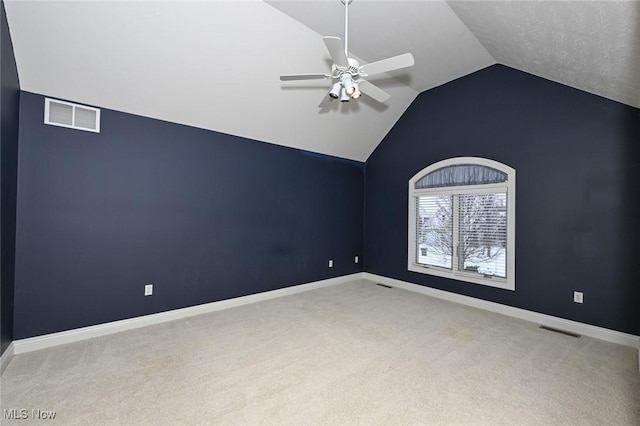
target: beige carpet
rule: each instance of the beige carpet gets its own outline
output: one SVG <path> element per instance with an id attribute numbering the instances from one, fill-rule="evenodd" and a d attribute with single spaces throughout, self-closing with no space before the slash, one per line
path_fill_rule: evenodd
<path id="1" fill-rule="evenodd" d="M 27 409 L 29 420 L 3 420 L 3 424 L 121 425 L 270 424 L 386 425 L 399 424 L 553 425 L 640 425 L 640 379 L 635 349 L 587 338 L 575 338 L 539 329 L 538 325 L 401 290 L 383 288 L 368 281 L 358 281 L 159 325 L 15 356 L 2 377 L 2 409 Z M 55 420 L 33 420 L 32 409 L 56 411 Z"/>

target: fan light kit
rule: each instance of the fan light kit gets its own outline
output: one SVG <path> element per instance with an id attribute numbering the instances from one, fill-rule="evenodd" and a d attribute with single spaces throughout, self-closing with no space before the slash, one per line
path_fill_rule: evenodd
<path id="1" fill-rule="evenodd" d="M 331 100 L 338 99 L 342 102 L 348 102 L 360 98 L 361 94 L 365 94 L 379 102 L 385 102 L 391 95 L 364 79 L 364 77 L 413 66 L 415 62 L 413 56 L 409 53 L 403 54 L 367 64 L 361 66 L 355 59 L 348 57 L 348 6 L 354 0 L 339 0 L 345 5 L 345 23 L 344 46 L 340 37 L 326 36 L 322 38 L 333 61 L 331 73 L 311 74 L 280 75 L 280 80 L 285 81 L 324 79 L 332 79 L 332 84 L 327 99 Z M 320 106 L 324 105 L 323 101 Z"/>

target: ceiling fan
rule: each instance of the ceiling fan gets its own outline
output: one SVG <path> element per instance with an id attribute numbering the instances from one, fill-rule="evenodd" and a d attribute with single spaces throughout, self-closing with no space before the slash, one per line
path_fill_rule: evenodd
<path id="1" fill-rule="evenodd" d="M 361 94 L 367 95 L 381 103 L 389 99 L 390 95 L 386 92 L 363 78 L 374 75 L 413 66 L 415 62 L 411 53 L 404 54 L 361 65 L 355 59 L 348 57 L 348 6 L 354 0 L 339 0 L 345 5 L 345 23 L 344 46 L 340 37 L 324 36 L 323 39 L 333 62 L 331 73 L 280 75 L 280 81 L 287 81 L 323 79 L 329 79 L 333 82 L 327 98 L 319 106 L 323 105 L 327 99 L 331 100 L 338 99 L 342 102 L 347 102 L 360 98 Z"/>

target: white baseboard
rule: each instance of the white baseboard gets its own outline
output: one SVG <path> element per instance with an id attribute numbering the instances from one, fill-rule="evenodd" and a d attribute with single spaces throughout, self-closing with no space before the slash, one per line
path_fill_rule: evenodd
<path id="1" fill-rule="evenodd" d="M 175 320 L 253 303 L 344 283 L 358 279 L 364 279 L 399 288 L 497 313 L 603 340 L 636 348 L 640 351 L 640 340 L 637 336 L 608 329 L 509 306 L 415 284 L 369 273 L 363 272 L 314 282 L 256 294 L 185 308 L 92 326 L 14 341 L 0 358 L 0 367 L 3 372 L 14 355 L 64 344 Z"/>
<path id="2" fill-rule="evenodd" d="M 362 273 L 353 274 L 265 292 L 184 308 L 122 320 L 50 334 L 17 340 L 12 343 L 14 353 L 18 354 L 83 340 L 170 321 L 221 310 L 303 292 L 319 288 L 335 285 L 362 278 Z"/>
<path id="3" fill-rule="evenodd" d="M 591 337 L 606 341 L 640 349 L 640 341 L 638 336 L 552 316 L 475 298 L 419 285 L 365 272 L 363 278 L 383 284 L 423 294 L 429 296 L 502 314 L 558 329 L 569 331 L 577 334 Z"/>
<path id="4" fill-rule="evenodd" d="M 15 351 L 14 353 L 15 347 L 13 342 L 12 341 L 5 351 L 0 357 L 0 375 L 4 372 L 6 368 L 9 364 L 11 360 L 15 353 Z"/>

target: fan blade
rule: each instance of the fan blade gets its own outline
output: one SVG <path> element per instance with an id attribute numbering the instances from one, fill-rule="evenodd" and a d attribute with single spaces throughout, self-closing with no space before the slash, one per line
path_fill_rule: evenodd
<path id="1" fill-rule="evenodd" d="M 281 81 L 287 81 L 304 80 L 325 79 L 331 76 L 324 74 L 299 74 L 297 75 L 281 75 L 280 78 Z"/>
<path id="2" fill-rule="evenodd" d="M 365 80 L 358 80 L 358 86 L 361 92 L 369 96 L 375 100 L 382 103 L 390 98 L 390 94 L 389 94 L 371 83 Z"/>
<path id="3" fill-rule="evenodd" d="M 349 66 L 347 57 L 345 53 L 344 46 L 341 39 L 337 37 L 329 36 L 325 36 L 323 39 L 333 61 L 336 66 L 343 67 L 347 67 Z"/>
<path id="4" fill-rule="evenodd" d="M 414 59 L 411 53 L 408 53 L 366 64 L 360 67 L 360 72 L 368 76 L 395 70 L 407 67 L 413 66 L 415 63 Z"/>
<path id="5" fill-rule="evenodd" d="M 320 104 L 319 103 L 318 108 L 325 109 L 323 108 L 328 108 L 331 106 L 332 100 L 328 95 L 325 95 L 322 100 Z"/>

